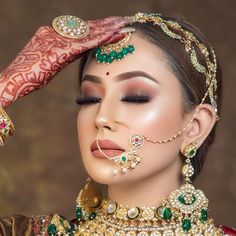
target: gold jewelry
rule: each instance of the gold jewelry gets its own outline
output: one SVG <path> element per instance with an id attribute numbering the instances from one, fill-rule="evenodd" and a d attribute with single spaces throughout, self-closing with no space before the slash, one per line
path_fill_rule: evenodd
<path id="1" fill-rule="evenodd" d="M 57 17 L 53 20 L 52 25 L 55 31 L 59 34 L 67 38 L 78 39 L 82 38 L 89 34 L 89 27 L 87 23 L 83 20 L 75 16 L 67 15 L 63 15 L 58 17 Z"/>
<path id="2" fill-rule="evenodd" d="M 96 57 L 98 62 L 105 63 L 109 64 L 113 62 L 115 59 L 119 61 L 128 55 L 134 53 L 135 50 L 133 44 L 129 43 L 130 37 L 131 37 L 131 33 L 128 33 L 125 38 L 115 43 L 111 44 L 103 45 L 98 48 L 97 47 L 95 51 L 95 55 Z"/>
<path id="3" fill-rule="evenodd" d="M 13 133 L 15 130 L 14 124 L 13 123 L 5 111 L 1 106 L 0 108 L 0 146 L 3 146 L 6 138 L 10 135 L 13 135 Z"/>
<path id="4" fill-rule="evenodd" d="M 123 172 L 121 173 L 126 174 L 128 170 L 132 170 L 136 168 L 136 166 L 140 164 L 141 160 L 140 154 L 136 151 L 143 145 L 144 141 L 144 140 L 143 136 L 139 134 L 135 134 L 133 130 L 127 125 L 124 122 L 120 121 L 113 121 L 118 124 L 123 125 L 129 129 L 130 129 L 131 133 L 132 133 L 130 139 L 129 138 L 129 143 L 131 147 L 128 151 L 126 151 L 120 155 L 114 157 L 110 157 L 105 154 L 101 149 L 98 142 L 99 136 L 100 133 L 103 127 L 99 129 L 97 134 L 96 141 L 97 146 L 99 151 L 108 159 L 113 161 L 116 167 L 112 171 L 114 175 L 118 175 L 119 168 Z"/>
<path id="5" fill-rule="evenodd" d="M 171 193 L 167 199 L 162 201 L 162 205 L 153 207 L 133 207 L 125 206 L 119 203 L 115 202 L 108 198 L 103 198 L 101 191 L 95 187 L 90 178 L 88 178 L 85 186 L 80 192 L 76 201 L 76 209 L 77 221 L 70 222 L 55 214 L 48 228 L 49 235 L 59 235 L 82 236 L 91 235 L 98 236 L 102 235 L 109 236 L 146 236 L 199 235 L 223 235 L 223 231 L 219 228 L 215 226 L 213 219 L 208 218 L 207 211 L 208 202 L 201 190 L 198 190 L 188 184 L 183 186 L 179 189 Z"/>
<path id="6" fill-rule="evenodd" d="M 197 151 L 197 147 L 195 143 L 192 143 L 188 145 L 184 148 L 183 154 L 186 158 L 185 163 L 182 169 L 182 173 L 184 176 L 186 185 L 187 183 L 191 183 L 190 177 L 193 176 L 194 172 L 194 168 L 191 163 L 191 161 L 190 159 L 194 157 L 196 155 Z"/>
<path id="7" fill-rule="evenodd" d="M 217 65 L 216 56 L 214 51 L 211 47 L 211 56 L 206 46 L 199 41 L 191 32 L 184 29 L 179 23 L 167 20 L 161 17 L 161 14 L 136 13 L 134 16 L 128 17 L 131 21 L 131 25 L 137 22 L 142 23 L 146 23 L 151 22 L 155 25 L 159 26 L 165 34 L 174 39 L 178 40 L 184 44 L 186 53 L 189 55 L 192 64 L 195 69 L 200 73 L 204 74 L 206 78 L 206 84 L 207 90 L 206 95 L 209 95 L 210 102 L 214 109 L 216 113 L 218 112 L 216 98 L 217 100 L 216 90 L 217 92 L 217 82 L 216 77 Z M 196 49 L 197 47 L 205 58 L 206 66 L 202 65 L 199 61 L 197 56 Z M 108 44 L 106 47 L 109 51 L 109 45 L 112 47 L 112 44 Z M 217 120 L 221 119 L 217 114 Z M 101 50 L 102 46 L 96 50 Z M 205 95 L 202 104 L 205 100 L 206 96 Z M 108 62 L 105 60 L 104 58 L 104 62 Z M 109 59 L 112 62 L 113 61 Z"/>

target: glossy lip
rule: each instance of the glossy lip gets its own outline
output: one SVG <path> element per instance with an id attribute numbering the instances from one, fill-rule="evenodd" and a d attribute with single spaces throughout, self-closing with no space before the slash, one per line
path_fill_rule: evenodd
<path id="1" fill-rule="evenodd" d="M 104 150 L 102 149 L 113 150 L 118 150 L 125 151 L 122 147 L 112 141 L 108 139 L 103 139 L 105 140 L 98 140 L 98 143 L 101 149 Z M 95 139 L 95 141 L 91 144 L 91 150 L 92 152 L 96 150 L 98 150 L 97 144 Z"/>
<path id="2" fill-rule="evenodd" d="M 118 156 L 122 154 L 124 151 L 116 149 L 102 149 L 101 148 L 102 152 L 100 150 L 96 149 L 97 150 L 92 151 L 92 154 L 95 158 L 108 159 L 108 157 L 112 159 L 113 159 Z"/>

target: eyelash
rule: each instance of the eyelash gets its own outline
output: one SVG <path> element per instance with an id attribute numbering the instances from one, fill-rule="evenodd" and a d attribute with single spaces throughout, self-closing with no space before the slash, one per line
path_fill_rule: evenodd
<path id="1" fill-rule="evenodd" d="M 121 101 L 133 103 L 145 103 L 150 101 L 150 97 L 148 96 L 144 96 L 137 95 L 133 96 L 126 96 L 121 99 Z M 83 97 L 76 99 L 76 103 L 79 105 L 85 105 L 95 103 L 97 103 L 101 101 L 101 98 L 97 97 L 87 97 L 81 98 Z"/>

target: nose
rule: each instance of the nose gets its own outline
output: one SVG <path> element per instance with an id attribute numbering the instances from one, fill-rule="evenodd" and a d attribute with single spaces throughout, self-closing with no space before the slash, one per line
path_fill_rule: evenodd
<path id="1" fill-rule="evenodd" d="M 100 128 L 104 128 L 108 129 L 113 132 L 117 130 L 117 128 L 118 124 L 115 122 L 116 114 L 115 104 L 113 104 L 111 99 L 103 99 L 102 102 L 101 102 L 98 110 L 94 121 L 95 122 L 95 126 L 98 130 Z"/>

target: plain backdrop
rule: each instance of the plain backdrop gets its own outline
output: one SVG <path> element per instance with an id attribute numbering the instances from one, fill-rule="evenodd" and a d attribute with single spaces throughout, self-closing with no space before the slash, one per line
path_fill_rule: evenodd
<path id="1" fill-rule="evenodd" d="M 236 182 L 235 139 L 236 127 L 235 123 L 236 113 L 235 103 L 236 99 L 236 71 L 235 67 L 236 37 L 235 27 L 236 19 L 236 0 L 230 0 L 219 1 L 213 0 L 133 0 L 103 0 L 58 0 L 54 1 L 16 0 L 1 0 L 0 15 L 0 68 L 2 69 L 7 66 L 41 25 L 51 25 L 52 20 L 57 16 L 65 14 L 77 15 L 83 19 L 94 19 L 114 15 L 132 15 L 137 12 L 148 12 L 179 15 L 183 16 L 198 27 L 205 33 L 212 44 L 222 65 L 224 75 L 223 79 L 224 93 L 222 114 L 216 140 L 209 153 L 203 172 L 198 178 L 195 184 L 204 191 L 210 202 L 210 214 L 217 223 L 235 226 L 236 210 Z M 77 138 L 76 119 L 78 108 L 75 103 L 78 92 L 77 86 L 78 68 L 78 62 L 75 62 L 63 71 L 45 88 L 19 100 L 7 110 L 16 127 L 16 135 L 8 140 L 5 147 L 0 149 L 0 216 L 10 215 L 18 213 L 26 215 L 37 214 L 46 214 L 50 212 L 57 212 L 69 218 L 74 217 L 75 200 L 79 191 L 83 186 L 87 176 L 80 158 Z"/>

